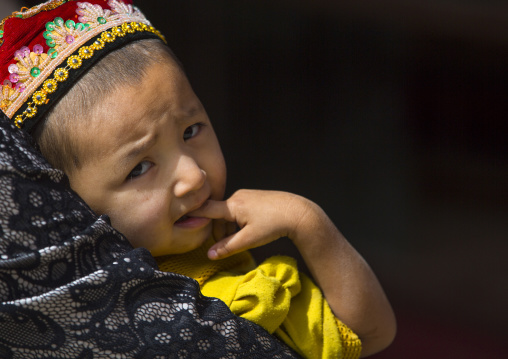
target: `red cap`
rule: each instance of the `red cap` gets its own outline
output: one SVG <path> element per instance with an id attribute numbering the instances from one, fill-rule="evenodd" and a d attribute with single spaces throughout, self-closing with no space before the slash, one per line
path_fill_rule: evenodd
<path id="1" fill-rule="evenodd" d="M 89 0 L 85 1 L 65 0 L 51 0 L 37 6 L 15 13 L 2 21 L 0 25 L 0 87 L 0 109 L 20 127 L 28 130 L 42 117 L 76 80 L 80 75 L 108 53 L 129 42 L 144 38 L 164 38 L 150 23 L 140 11 L 132 5 L 132 0 Z"/>

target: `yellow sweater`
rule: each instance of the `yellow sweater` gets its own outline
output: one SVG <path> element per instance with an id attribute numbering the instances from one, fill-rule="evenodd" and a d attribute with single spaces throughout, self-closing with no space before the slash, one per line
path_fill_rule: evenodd
<path id="1" fill-rule="evenodd" d="M 195 279 L 200 284 L 202 293 L 206 296 L 218 298 L 225 302 L 234 314 L 249 320 L 261 326 L 269 332 L 276 335 L 305 358 L 333 358 L 356 359 L 361 355 L 361 341 L 348 327 L 335 317 L 318 287 L 306 276 L 298 272 L 295 259 L 283 256 L 270 257 L 257 267 L 252 257 L 247 251 L 222 260 L 212 261 L 207 258 L 207 251 L 214 242 L 211 238 L 201 247 L 191 252 L 178 255 L 165 256 L 156 258 L 160 270 L 182 274 Z"/>

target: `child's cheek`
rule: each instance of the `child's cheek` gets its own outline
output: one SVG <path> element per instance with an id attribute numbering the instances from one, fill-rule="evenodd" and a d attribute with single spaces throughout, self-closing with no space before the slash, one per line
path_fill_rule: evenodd
<path id="1" fill-rule="evenodd" d="M 117 204 L 115 210 L 110 210 L 108 214 L 111 220 L 111 223 L 114 228 L 124 235 L 134 248 L 143 247 L 148 247 L 152 245 L 150 242 L 155 241 L 154 234 L 155 230 L 158 226 L 157 219 L 160 214 L 160 208 L 150 204 L 147 196 L 137 197 L 122 201 L 122 205 Z"/>
<path id="2" fill-rule="evenodd" d="M 157 245 L 158 239 L 155 234 L 158 232 L 156 224 L 150 220 L 150 217 L 142 216 L 135 216 L 131 217 L 127 217 L 116 226 L 112 221 L 113 226 L 123 234 L 134 248 L 143 247 L 150 249 Z"/>
<path id="3" fill-rule="evenodd" d="M 141 246 L 150 249 L 155 247 L 169 235 L 171 230 L 171 217 L 165 203 L 156 197 L 147 198 L 137 204 L 132 212 L 134 215 L 129 218 L 128 223 L 125 224 L 131 234 L 131 243 L 137 247 Z"/>

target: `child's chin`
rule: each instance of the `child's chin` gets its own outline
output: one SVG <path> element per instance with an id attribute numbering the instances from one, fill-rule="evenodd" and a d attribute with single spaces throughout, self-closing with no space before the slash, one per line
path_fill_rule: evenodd
<path id="1" fill-rule="evenodd" d="M 151 252 L 154 257 L 160 256 L 180 254 L 186 253 L 194 250 L 198 248 L 204 244 L 209 237 L 210 239 L 211 233 L 212 228 L 211 225 L 204 228 L 198 233 L 193 235 L 189 240 L 185 241 L 184 245 L 176 246 L 171 247 L 173 248 L 168 248 L 156 250 L 152 250 Z"/>

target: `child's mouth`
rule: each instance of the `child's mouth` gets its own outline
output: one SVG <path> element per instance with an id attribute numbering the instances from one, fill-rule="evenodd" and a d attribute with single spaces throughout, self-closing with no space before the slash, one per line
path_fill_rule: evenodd
<path id="1" fill-rule="evenodd" d="M 198 229 L 203 227 L 210 223 L 211 219 L 203 217 L 197 217 L 186 215 L 185 215 L 180 218 L 174 223 L 178 228 L 183 229 Z"/>
<path id="2" fill-rule="evenodd" d="M 183 216 L 176 221 L 175 223 L 181 223 L 189 219 L 190 217 L 187 215 L 185 215 Z"/>

